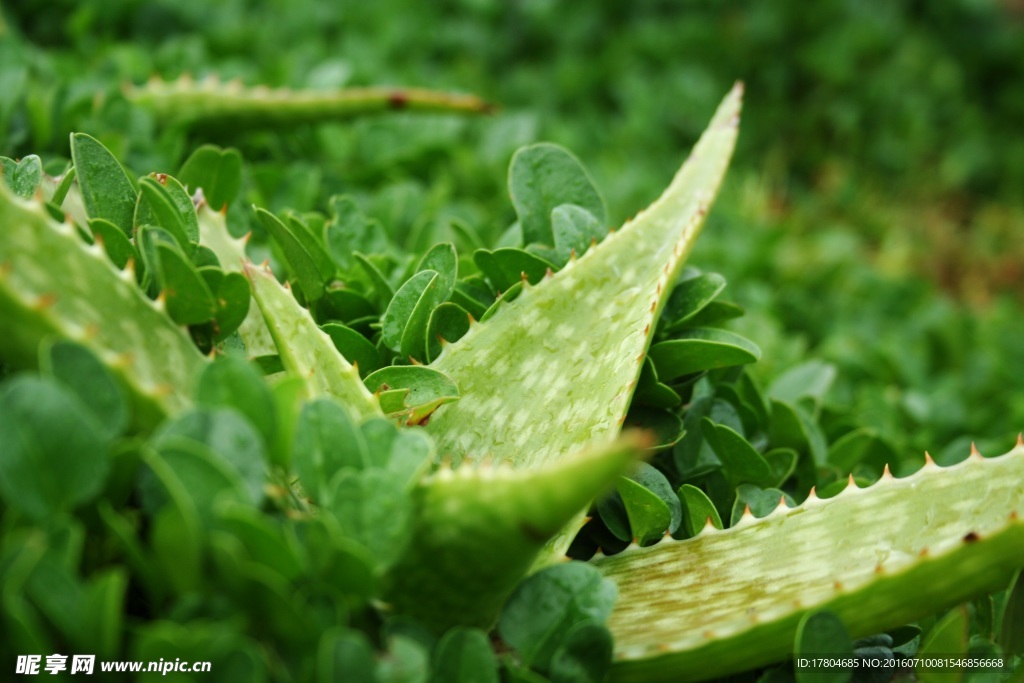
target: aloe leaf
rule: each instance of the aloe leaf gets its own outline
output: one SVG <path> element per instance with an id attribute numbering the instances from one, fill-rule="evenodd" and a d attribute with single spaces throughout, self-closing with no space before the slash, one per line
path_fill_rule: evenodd
<path id="1" fill-rule="evenodd" d="M 524 289 L 521 296 L 451 345 L 431 365 L 456 381 L 463 399 L 437 409 L 427 428 L 439 442 L 439 450 L 459 459 L 489 456 L 521 466 L 540 465 L 595 442 L 608 442 L 619 432 L 647 348 L 653 323 L 699 230 L 710 203 L 720 183 L 736 137 L 741 90 L 738 86 L 725 100 L 691 156 L 659 200 L 616 233 L 553 276 Z M 544 428 L 553 421 L 563 427 L 556 431 Z"/>
<path id="2" fill-rule="evenodd" d="M 254 297 L 270 331 L 285 367 L 288 371 L 305 382 L 308 396 L 330 395 L 337 398 L 361 419 L 382 414 L 376 398 L 365 387 L 359 377 L 358 370 L 339 354 L 329 336 L 318 327 L 310 315 L 270 273 L 250 264 L 243 269 L 250 281 Z"/>
<path id="3" fill-rule="evenodd" d="M 398 110 L 475 114 L 488 113 L 492 106 L 475 96 L 447 93 L 415 88 L 387 88 L 381 87 L 353 88 L 329 91 L 311 90 L 270 89 L 266 87 L 245 87 L 238 81 L 223 83 L 215 78 L 196 81 L 186 76 L 170 82 L 151 80 L 142 86 L 126 88 L 125 95 L 130 101 L 152 109 L 157 116 L 168 123 L 191 127 L 231 126 L 232 130 L 265 126 L 292 126 L 303 123 L 340 120 L 368 114 Z"/>
<path id="4" fill-rule="evenodd" d="M 664 541 L 650 548 L 632 548 L 619 555 L 595 560 L 593 564 L 618 585 L 620 596 L 609 622 L 617 648 L 613 681 L 680 681 L 716 678 L 788 657 L 799 621 L 808 611 L 827 610 L 839 616 L 854 638 L 886 630 L 1007 585 L 1017 569 L 1024 565 L 1024 524 L 1017 518 L 1023 499 L 1019 482 L 1024 480 L 1024 442 L 998 459 L 973 455 L 958 465 L 942 469 L 930 462 L 915 475 L 897 480 L 888 474 L 867 490 L 852 486 L 828 501 L 813 496 L 792 510 L 783 505 L 762 520 L 745 515 L 737 526 L 725 531 L 707 530 L 687 541 Z M 743 651 L 742 661 L 728 654 Z"/>
<path id="5" fill-rule="evenodd" d="M 136 426 L 152 426 L 163 416 L 176 413 L 189 404 L 189 388 L 192 377 L 205 361 L 186 334 L 136 287 L 132 270 L 117 271 L 99 245 L 86 246 L 70 225 L 54 222 L 38 202 L 21 200 L 0 184 L 0 279 L 0 353 L 11 362 L 34 367 L 40 340 L 49 336 L 76 341 L 93 350 L 118 377 L 132 396 Z"/>
<path id="6" fill-rule="evenodd" d="M 411 543 L 388 575 L 386 596 L 397 612 L 414 617 L 438 632 L 454 625 L 491 627 L 502 604 L 548 542 L 587 503 L 605 490 L 635 460 L 646 443 L 634 433 L 608 445 L 595 447 L 547 465 L 527 470 L 515 470 L 503 465 L 464 465 L 452 471 L 446 466 L 420 482 L 413 490 L 414 525 Z"/>

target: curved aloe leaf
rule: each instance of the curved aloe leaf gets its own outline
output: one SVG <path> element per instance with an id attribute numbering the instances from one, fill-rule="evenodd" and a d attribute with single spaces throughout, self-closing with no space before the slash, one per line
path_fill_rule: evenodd
<path id="1" fill-rule="evenodd" d="M 478 97 L 413 88 L 394 88 L 374 87 L 319 91 L 245 87 L 237 81 L 225 83 L 213 78 L 196 81 L 187 75 L 171 82 L 152 80 L 142 86 L 126 88 L 125 95 L 130 101 L 151 108 L 160 119 L 190 127 L 212 127 L 229 125 L 233 127 L 290 126 L 301 123 L 340 120 L 377 112 L 407 110 L 411 111 L 477 114 L 491 112 L 492 106 Z"/>
<path id="2" fill-rule="evenodd" d="M 657 317 L 692 245 L 721 182 L 736 139 L 742 91 L 739 84 L 728 94 L 689 158 L 660 199 L 617 232 L 558 273 L 531 287 L 524 279 L 522 294 L 485 323 L 474 327 L 430 364 L 454 380 L 463 399 L 438 408 L 427 427 L 438 442 L 439 452 L 460 459 L 491 457 L 520 466 L 540 466 L 594 443 L 607 443 L 619 432 L 640 373 Z M 581 514 L 551 546 L 551 557 L 563 553 L 580 525 Z"/>
<path id="3" fill-rule="evenodd" d="M 454 379 L 463 400 L 438 408 L 427 428 L 438 441 L 440 451 L 459 459 L 489 456 L 518 466 L 541 465 L 592 443 L 611 440 L 620 429 L 649 344 L 653 324 L 695 238 L 722 179 L 736 139 L 742 89 L 738 84 L 723 102 L 690 157 L 660 199 L 595 248 L 557 274 L 532 287 L 526 286 L 521 296 L 485 324 L 473 326 L 465 336 L 451 345 L 430 365 Z M 553 422 L 560 426 L 556 431 L 546 428 Z"/>
<path id="4" fill-rule="evenodd" d="M 39 203 L 17 198 L 0 182 L 0 355 L 27 366 L 35 366 L 39 342 L 49 336 L 76 341 L 92 349 L 126 385 L 135 403 L 135 423 L 141 427 L 154 425 L 162 417 L 179 411 L 189 404 L 189 385 L 196 370 L 205 362 L 187 334 L 167 317 L 160 302 L 150 301 L 136 286 L 131 268 L 119 272 L 108 259 L 101 245 L 86 245 L 69 223 L 56 223 Z"/>
<path id="5" fill-rule="evenodd" d="M 398 612 L 412 616 L 438 631 L 457 625 L 492 626 L 503 603 L 549 541 L 583 507 L 607 489 L 648 446 L 647 440 L 632 432 L 610 444 L 594 447 L 554 462 L 527 470 L 514 470 L 504 464 L 466 464 L 454 470 L 446 466 L 420 483 L 413 491 L 416 524 L 410 546 L 388 575 L 387 599 Z"/>
<path id="6" fill-rule="evenodd" d="M 328 334 L 318 327 L 312 317 L 274 277 L 271 273 L 249 263 L 242 268 L 252 285 L 253 296 L 265 320 L 286 370 L 305 380 L 309 397 L 326 394 L 337 398 L 352 410 L 359 420 L 383 415 L 376 397 L 367 390 L 359 376 L 358 369 L 349 363 L 337 350 Z"/>
<path id="7" fill-rule="evenodd" d="M 599 570 L 618 585 L 619 599 L 608 624 L 615 637 L 616 659 L 613 681 L 682 681 L 714 678 L 787 658 L 800 617 L 813 610 L 827 610 L 839 616 L 855 638 L 912 621 L 980 594 L 1004 588 L 1024 561 L 1024 525 L 1017 516 L 1024 503 L 1024 441 L 1012 451 L 998 458 L 983 458 L 975 452 L 959 465 L 941 469 L 930 462 L 915 475 L 897 480 L 886 472 L 878 483 L 862 490 L 851 483 L 839 496 L 826 500 L 813 496 L 793 509 L 782 505 L 762 520 L 746 514 L 737 526 L 723 532 L 709 526 L 696 538 L 631 549 L 618 555 L 593 561 Z"/>

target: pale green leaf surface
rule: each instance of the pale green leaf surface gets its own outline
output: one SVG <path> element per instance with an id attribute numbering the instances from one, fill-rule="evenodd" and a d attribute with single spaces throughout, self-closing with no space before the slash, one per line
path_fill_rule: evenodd
<path id="1" fill-rule="evenodd" d="M 364 386 L 357 369 L 339 354 L 329 336 L 320 329 L 310 315 L 270 273 L 250 264 L 244 270 L 252 285 L 254 297 L 276 344 L 285 368 L 294 375 L 303 378 L 311 397 L 327 394 L 336 397 L 357 416 L 362 419 L 382 414 L 376 399 Z"/>
<path id="2" fill-rule="evenodd" d="M 51 335 L 79 342 L 93 350 L 124 382 L 135 402 L 135 423 L 152 426 L 161 416 L 176 412 L 188 405 L 190 381 L 204 361 L 188 336 L 136 287 L 131 271 L 117 271 L 99 245 L 86 246 L 70 225 L 54 222 L 39 203 L 17 198 L 0 182 L 0 242 L 0 345 L 5 357 L 27 366 L 35 365 L 38 345 L 43 338 Z"/>
<path id="3" fill-rule="evenodd" d="M 898 626 L 983 593 L 1003 588 L 1024 561 L 1024 527 L 1016 513 L 1024 502 L 1024 444 L 998 458 L 972 457 L 948 469 L 929 465 L 908 479 L 886 478 L 867 489 L 852 487 L 826 502 L 815 497 L 792 509 L 781 508 L 761 520 L 748 517 L 727 531 L 707 530 L 687 541 L 665 541 L 649 548 L 632 548 L 618 555 L 593 561 L 603 574 L 617 583 L 621 596 L 608 623 L 615 637 L 617 666 L 613 671 L 613 681 L 679 681 L 709 679 L 786 658 L 790 652 L 797 624 L 806 611 L 825 609 L 837 614 L 855 638 Z M 745 652 L 742 661 L 728 655 L 738 651 Z"/>
<path id="4" fill-rule="evenodd" d="M 431 366 L 453 378 L 464 398 L 436 410 L 427 428 L 438 440 L 440 452 L 461 460 L 489 456 L 521 466 L 540 465 L 594 442 L 609 441 L 618 433 L 650 339 L 650 332 L 669 285 L 675 278 L 697 234 L 724 173 L 736 136 L 741 90 L 738 86 L 725 100 L 690 157 L 661 198 L 616 233 L 557 274 L 524 291 L 520 297 L 446 349 Z M 553 422 L 565 427 L 553 432 L 541 427 Z"/>

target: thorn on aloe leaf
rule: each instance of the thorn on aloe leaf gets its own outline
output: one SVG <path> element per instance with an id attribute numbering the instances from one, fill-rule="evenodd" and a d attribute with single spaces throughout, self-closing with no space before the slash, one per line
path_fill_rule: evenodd
<path id="1" fill-rule="evenodd" d="M 52 293 L 46 293 L 38 296 L 35 303 L 32 307 L 39 311 L 44 311 L 54 306 L 56 302 L 56 295 Z"/>
<path id="2" fill-rule="evenodd" d="M 976 459 L 981 459 L 982 457 L 974 442 L 971 443 L 971 448 L 969 457 Z"/>

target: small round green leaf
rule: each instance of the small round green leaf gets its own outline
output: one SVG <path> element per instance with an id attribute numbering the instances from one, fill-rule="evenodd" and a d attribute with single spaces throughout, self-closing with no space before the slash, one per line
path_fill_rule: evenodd
<path id="1" fill-rule="evenodd" d="M 86 347 L 71 341 L 58 341 L 44 347 L 42 362 L 44 370 L 80 398 L 81 403 L 96 419 L 96 423 L 105 438 L 112 439 L 123 432 L 130 420 L 130 408 L 127 395 L 119 382 L 94 353 Z"/>
<path id="2" fill-rule="evenodd" d="M 580 562 L 569 562 L 552 566 L 534 574 L 518 586 L 507 601 L 498 623 L 498 630 L 503 639 L 517 650 L 524 664 L 541 671 L 547 670 L 554 654 L 575 625 L 585 621 L 603 623 L 610 615 L 617 593 L 614 584 L 604 579 L 595 568 Z"/>
<path id="3" fill-rule="evenodd" d="M 604 202 L 580 161 L 564 148 L 550 143 L 540 143 L 521 148 L 514 154 L 510 164 L 508 181 L 510 195 L 521 225 L 524 244 L 539 243 L 551 246 L 555 244 L 551 219 L 552 211 L 562 205 L 569 204 L 578 206 L 592 214 L 600 224 L 607 220 Z"/>
<path id="4" fill-rule="evenodd" d="M 125 267 L 130 259 L 134 259 L 137 255 L 131 242 L 122 230 L 112 223 L 104 219 L 90 219 L 87 226 L 92 233 L 94 239 L 101 244 L 113 264 L 121 270 Z"/>
<path id="5" fill-rule="evenodd" d="M 663 315 L 669 324 L 665 329 L 670 332 L 680 328 L 688 321 L 698 314 L 716 298 L 726 286 L 726 279 L 717 273 L 704 273 L 678 283 L 675 287 L 666 303 Z"/>
<path id="6" fill-rule="evenodd" d="M 118 161 L 97 139 L 83 133 L 74 133 L 71 137 L 71 153 L 83 201 L 89 218 L 100 218 L 108 221 L 130 236 L 133 231 L 133 219 L 136 202 L 136 192 L 131 181 Z"/>
<path id="7" fill-rule="evenodd" d="M 390 566 L 402 553 L 411 535 L 413 510 L 412 501 L 406 493 L 404 482 L 384 470 L 373 469 L 357 472 L 349 470 L 340 472 L 333 482 L 330 510 L 345 535 L 368 548 L 374 556 L 380 568 Z"/>
<path id="8" fill-rule="evenodd" d="M 381 399 L 381 407 L 387 413 L 393 416 L 404 416 L 409 424 L 419 423 L 441 405 L 457 400 L 459 396 L 458 386 L 445 374 L 426 366 L 412 366 L 389 366 L 376 371 L 365 379 L 364 383 L 371 392 L 384 394 L 389 391 L 388 401 Z"/>
<path id="9" fill-rule="evenodd" d="M 612 633 L 602 624 L 591 622 L 581 622 L 571 629 L 552 657 L 549 673 L 552 683 L 601 683 L 606 680 L 612 662 L 613 646 Z"/>
<path id="10" fill-rule="evenodd" d="M 222 149 L 213 145 L 203 145 L 195 150 L 183 164 L 177 176 L 181 183 L 191 190 L 202 189 L 205 200 L 216 211 L 221 211 L 236 198 L 241 188 L 242 176 L 242 157 L 236 149 Z"/>
<path id="11" fill-rule="evenodd" d="M 794 657 L 796 661 L 795 672 L 797 683 L 845 683 L 850 680 L 853 672 L 851 668 L 830 666 L 826 667 L 800 666 L 801 660 L 827 659 L 853 660 L 853 643 L 845 626 L 836 616 L 829 612 L 814 612 L 804 616 L 798 624 L 795 641 Z"/>
<path id="12" fill-rule="evenodd" d="M 449 630 L 441 639 L 434 650 L 432 668 L 432 681 L 450 683 L 498 683 L 499 679 L 496 660 L 486 633 L 479 629 L 459 627 Z"/>
<path id="13" fill-rule="evenodd" d="M 204 366 L 199 376 L 195 395 L 197 404 L 209 408 L 234 408 L 247 418 L 250 424 L 260 431 L 266 444 L 272 443 L 274 438 L 275 410 L 273 399 L 261 374 L 253 365 L 243 359 L 231 356 L 220 356 L 215 361 Z"/>
<path id="14" fill-rule="evenodd" d="M 139 179 L 140 193 L 134 216 L 134 225 L 154 224 L 161 227 L 173 235 L 182 251 L 191 257 L 199 240 L 198 218 L 191 197 L 177 180 L 165 174 L 154 174 Z"/>
<path id="15" fill-rule="evenodd" d="M 214 408 L 193 410 L 183 414 L 171 422 L 165 423 L 154 437 L 154 442 L 162 452 L 164 443 L 176 442 L 183 437 L 205 446 L 213 453 L 214 460 L 232 470 L 232 478 L 237 477 L 247 495 L 246 499 L 251 502 L 262 501 L 267 475 L 267 458 L 265 446 L 254 426 L 233 409 Z"/>
<path id="16" fill-rule="evenodd" d="M 21 510 L 34 519 L 41 520 L 71 509 L 77 505 L 90 499 L 101 490 L 109 470 L 106 436 L 96 419 L 69 389 L 58 383 L 31 377 L 21 377 L 9 381 L 0 387 L 0 494 L 10 506 Z"/>
<path id="17" fill-rule="evenodd" d="M 748 340 L 734 333 L 715 328 L 694 328 L 681 333 L 679 338 L 657 343 L 650 348 L 650 356 L 657 369 L 658 376 L 664 380 L 670 380 L 695 372 L 756 362 L 760 357 L 761 353 L 758 347 Z"/>
<path id="18" fill-rule="evenodd" d="M 349 363 L 358 367 L 360 376 L 365 379 L 365 377 L 379 368 L 381 364 L 381 359 L 376 347 L 360 333 L 344 325 L 334 323 L 330 323 L 322 326 L 323 331 L 327 333 L 338 350 Z"/>
<path id="19" fill-rule="evenodd" d="M 714 423 L 710 418 L 704 418 L 700 426 L 705 438 L 722 463 L 724 474 L 733 485 L 752 483 L 761 486 L 772 486 L 775 482 L 775 477 L 769 464 L 745 438 L 728 426 Z"/>
<path id="20" fill-rule="evenodd" d="M 364 438 L 346 409 L 331 399 L 319 399 L 307 403 L 302 407 L 295 433 L 292 461 L 293 467 L 307 493 L 320 503 L 327 502 L 330 493 L 329 484 L 334 474 L 344 468 L 362 469 L 370 465 L 370 455 Z"/>
<path id="21" fill-rule="evenodd" d="M 701 489 L 689 484 L 684 484 L 677 490 L 677 495 L 680 501 L 683 517 L 680 529 L 682 538 L 690 538 L 699 534 L 705 527 L 709 519 L 715 528 L 722 530 L 723 526 L 719 513 L 710 499 Z"/>
<path id="22" fill-rule="evenodd" d="M 431 362 L 439 356 L 443 349 L 444 345 L 457 341 L 468 332 L 470 325 L 470 315 L 465 309 L 455 303 L 447 302 L 435 308 L 430 317 L 427 335 L 427 361 Z"/>
<path id="23" fill-rule="evenodd" d="M 204 279 L 190 261 L 186 259 L 176 247 L 165 244 L 156 244 L 156 250 L 160 266 L 161 289 L 166 301 L 167 312 L 174 321 L 183 325 L 197 325 L 212 319 L 218 309 L 213 295 Z"/>

